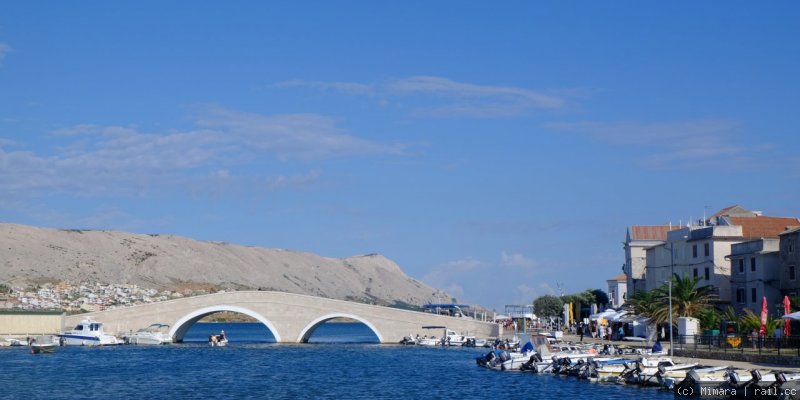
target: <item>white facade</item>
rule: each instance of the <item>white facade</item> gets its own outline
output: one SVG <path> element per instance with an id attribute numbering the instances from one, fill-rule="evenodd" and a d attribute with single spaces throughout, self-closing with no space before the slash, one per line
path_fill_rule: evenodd
<path id="1" fill-rule="evenodd" d="M 607 285 L 608 289 L 607 292 L 609 299 L 609 307 L 616 308 L 624 304 L 627 297 L 627 277 L 624 273 L 611 279 L 607 280 Z"/>
<path id="2" fill-rule="evenodd" d="M 680 276 L 699 277 L 698 286 L 710 285 L 715 288 L 719 301 L 728 302 L 731 298 L 731 283 L 730 262 L 725 258 L 731 254 L 731 246 L 742 241 L 742 228 L 738 226 L 701 226 L 684 228 L 668 232 L 666 243 L 646 249 L 647 274 L 646 274 L 647 290 L 652 290 L 666 282 L 670 279 L 671 271 Z"/>
<path id="3" fill-rule="evenodd" d="M 783 312 L 782 299 L 780 288 L 779 245 L 779 239 L 761 239 L 739 243 L 732 246 L 732 253 L 730 257 L 731 283 L 732 287 L 731 302 L 737 312 L 741 312 L 745 309 L 749 309 L 759 315 L 762 305 L 762 298 L 766 297 L 770 307 L 769 312 L 775 314 Z"/>

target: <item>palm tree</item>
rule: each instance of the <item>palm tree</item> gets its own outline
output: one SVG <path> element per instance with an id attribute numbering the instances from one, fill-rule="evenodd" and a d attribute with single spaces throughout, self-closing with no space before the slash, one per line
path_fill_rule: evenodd
<path id="1" fill-rule="evenodd" d="M 626 305 L 630 306 L 635 314 L 650 318 L 652 324 L 660 324 L 666 320 L 659 320 L 656 315 L 659 308 L 660 291 L 658 289 L 646 292 L 638 290 L 626 301 Z"/>
<path id="2" fill-rule="evenodd" d="M 697 287 L 700 277 L 690 277 L 686 274 L 683 278 L 675 273 L 672 278 L 672 314 L 674 319 L 680 317 L 693 317 L 698 315 L 700 311 L 708 307 L 716 297 L 712 286 L 705 286 Z M 659 306 L 654 315 L 654 319 L 661 321 L 669 321 L 669 290 L 667 284 L 657 289 L 659 297 Z"/>

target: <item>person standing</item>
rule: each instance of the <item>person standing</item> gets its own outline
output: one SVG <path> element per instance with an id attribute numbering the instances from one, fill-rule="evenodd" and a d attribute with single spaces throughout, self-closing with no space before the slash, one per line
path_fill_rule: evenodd
<path id="1" fill-rule="evenodd" d="M 583 341 L 584 333 L 584 328 L 585 330 L 583 323 L 581 323 L 577 328 L 579 336 L 580 336 L 580 340 L 581 342 Z"/>

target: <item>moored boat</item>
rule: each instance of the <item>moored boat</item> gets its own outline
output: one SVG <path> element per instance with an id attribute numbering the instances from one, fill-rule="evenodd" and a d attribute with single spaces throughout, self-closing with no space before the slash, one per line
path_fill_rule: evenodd
<path id="1" fill-rule="evenodd" d="M 58 347 L 58 343 L 54 341 L 52 336 L 38 336 L 30 339 L 29 344 L 32 354 L 51 353 L 55 352 L 56 347 Z"/>
<path id="2" fill-rule="evenodd" d="M 169 335 L 169 325 L 161 324 L 157 323 L 141 329 L 127 336 L 126 339 L 127 343 L 139 345 L 159 345 L 172 343 L 172 339 Z"/>
<path id="3" fill-rule="evenodd" d="M 113 345 L 118 345 L 124 343 L 115 336 L 107 334 L 103 331 L 103 324 L 90 318 L 83 320 L 71 330 L 57 335 L 64 345 L 94 346 Z"/>

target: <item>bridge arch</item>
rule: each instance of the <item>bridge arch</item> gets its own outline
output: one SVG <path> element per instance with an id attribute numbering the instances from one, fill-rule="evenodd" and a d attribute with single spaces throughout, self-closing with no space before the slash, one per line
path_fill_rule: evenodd
<path id="1" fill-rule="evenodd" d="M 378 329 L 370 322 L 356 315 L 344 313 L 332 313 L 320 317 L 312 321 L 301 330 L 297 340 L 298 343 L 307 343 L 310 337 L 316 328 L 327 321 L 336 318 L 346 318 L 355 320 L 364 324 L 375 334 L 380 344 L 381 343 L 385 343 L 383 337 Z"/>
<path id="2" fill-rule="evenodd" d="M 244 314 L 253 318 L 264 324 L 274 337 L 276 342 L 280 343 L 281 339 L 280 335 L 272 322 L 267 319 L 260 314 L 246 308 L 228 305 L 217 305 L 206 307 L 192 312 L 179 319 L 171 328 L 169 333 L 173 340 L 177 342 L 182 341 L 189 328 L 202 318 L 213 313 L 226 311 Z"/>

